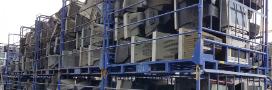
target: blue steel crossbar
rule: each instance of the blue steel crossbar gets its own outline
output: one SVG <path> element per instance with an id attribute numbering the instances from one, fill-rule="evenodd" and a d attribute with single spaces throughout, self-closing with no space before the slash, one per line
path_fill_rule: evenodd
<path id="1" fill-rule="evenodd" d="M 245 48 L 241 48 L 230 45 L 223 43 L 218 42 L 213 40 L 208 39 L 204 39 L 205 42 L 207 42 L 219 45 L 225 47 L 236 49 L 248 52 L 259 53 L 257 54 L 262 54 L 266 55 L 268 53 L 257 51 L 258 50 L 253 50 Z"/>

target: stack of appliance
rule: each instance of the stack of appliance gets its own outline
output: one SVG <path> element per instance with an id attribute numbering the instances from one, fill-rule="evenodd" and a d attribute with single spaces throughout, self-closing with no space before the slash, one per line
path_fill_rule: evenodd
<path id="1" fill-rule="evenodd" d="M 194 51 L 198 38 L 197 34 L 198 24 L 198 9 L 197 7 L 193 7 L 183 10 L 179 11 L 177 17 L 178 22 L 177 23 L 179 33 L 182 33 L 193 32 L 193 33 L 179 36 L 179 51 L 178 58 L 181 59 L 191 59 L 193 56 Z M 216 26 L 220 26 L 216 23 L 212 24 L 209 22 L 218 22 L 219 18 L 219 8 L 216 0 L 207 0 L 204 2 L 203 13 L 203 18 L 202 16 L 203 22 L 203 26 L 211 28 L 215 30 L 218 30 L 218 27 Z M 212 40 L 218 42 L 223 42 L 223 39 L 219 37 L 215 34 L 206 32 L 202 32 L 202 38 L 201 40 L 207 39 Z M 177 1 L 178 5 L 177 5 L 179 9 L 184 8 L 191 5 L 199 3 L 198 2 L 198 0 L 179 0 Z M 204 54 L 212 54 L 212 48 L 213 48 L 211 44 L 207 43 L 204 42 L 203 47 Z M 221 52 L 222 48 L 220 47 L 215 47 L 215 56 L 217 56 L 213 59 L 221 60 L 217 58 L 220 57 L 218 52 Z"/>
<path id="2" fill-rule="evenodd" d="M 59 60 L 59 41 L 60 29 L 59 25 L 60 26 L 59 18 L 58 18 L 54 16 L 55 17 L 50 17 L 50 20 L 49 18 L 47 25 L 48 23 L 48 27 L 47 30 L 48 34 L 51 34 L 48 37 L 50 38 L 47 43 L 46 45 L 46 49 L 47 63 L 47 68 L 49 69 L 53 69 L 57 68 L 57 67 Z"/>
<path id="3" fill-rule="evenodd" d="M 75 20 L 77 13 L 79 10 L 81 6 L 81 3 L 77 1 L 72 1 L 67 7 L 67 17 L 65 25 L 64 34 L 64 48 L 62 57 L 63 61 L 62 62 L 62 66 L 63 68 L 76 67 L 78 66 L 78 62 L 79 54 L 78 55 L 79 50 L 76 49 L 76 34 L 74 30 L 75 24 Z M 48 24 L 47 31 L 50 35 L 48 35 L 49 38 L 47 44 L 46 45 L 47 50 L 46 53 L 48 61 L 47 65 L 49 69 L 57 68 L 59 64 L 60 56 L 60 31 L 61 33 L 60 26 L 61 14 L 61 10 L 58 12 L 53 16 L 46 22 Z"/>
<path id="4" fill-rule="evenodd" d="M 248 14 L 248 10 L 244 7 L 233 2 L 235 1 L 231 0 L 224 0 L 223 3 L 224 3 L 222 7 L 223 10 L 222 15 L 224 15 L 224 17 L 222 17 L 222 21 L 225 21 L 221 23 L 222 29 L 226 34 L 232 35 L 240 37 L 247 39 L 249 39 L 249 35 L 246 34 L 249 32 L 249 27 Z M 227 49 L 227 58 L 228 62 L 239 63 L 244 64 L 248 64 L 249 54 L 245 52 L 242 51 L 240 52 L 240 56 L 238 56 L 238 50 L 232 49 Z M 237 40 L 230 37 L 225 37 L 225 43 L 232 45 L 233 45 L 236 47 L 245 48 L 249 48 L 249 42 Z M 237 5 L 238 7 L 239 12 L 238 13 L 235 9 Z M 238 62 L 238 57 L 240 57 L 240 62 Z M 237 17 L 239 16 L 240 18 Z"/>
<path id="5" fill-rule="evenodd" d="M 225 0 L 221 3 L 223 3 L 222 7 L 221 22 L 221 30 L 227 34 L 242 38 L 249 40 L 252 39 L 256 39 L 259 34 L 260 26 L 261 25 L 253 22 L 250 22 L 255 19 L 256 21 L 256 17 L 253 17 L 252 13 L 249 9 L 257 10 L 261 9 L 262 1 L 263 0 L 253 0 L 247 1 L 237 0 L 239 1 L 233 0 Z M 230 62 L 244 64 L 249 64 L 250 61 L 248 61 L 250 57 L 250 55 L 248 52 L 244 51 L 237 52 L 239 51 L 235 49 L 228 48 L 227 51 L 227 61 Z M 224 37 L 224 43 L 226 43 L 228 44 L 236 47 L 249 49 L 251 47 L 249 41 L 245 41 L 239 40 L 229 37 Z"/>
<path id="6" fill-rule="evenodd" d="M 221 2 L 218 0 L 204 0 L 203 23 L 203 27 L 209 28 L 226 33 L 226 34 L 231 35 L 249 40 L 258 38 L 260 28 L 259 24 L 251 22 L 251 19 L 255 20 L 248 8 L 251 4 L 251 9 L 259 10 L 261 7 L 261 0 L 244 1 L 244 5 L 242 0 L 224 0 Z M 238 50 L 236 49 L 220 47 L 216 47 L 215 55 L 215 60 L 221 60 L 225 61 L 232 63 L 249 64 L 250 53 L 241 50 L 238 57 Z M 197 30 L 198 18 L 198 11 L 197 7 L 180 11 L 178 15 L 178 20 L 179 32 L 188 32 Z M 225 43 L 232 46 L 241 48 L 250 49 L 250 42 L 246 41 L 239 40 L 228 36 L 224 36 L 217 34 L 213 33 L 203 32 L 203 39 L 209 39 L 221 43 Z M 195 40 L 191 40 L 196 37 L 196 32 L 195 34 L 180 36 L 179 41 L 180 39 L 179 51 L 181 51 L 179 54 L 179 59 L 184 59 L 191 58 L 193 53 L 194 49 Z M 196 0 L 178 0 L 179 8 L 183 8 L 191 5 L 196 4 L 199 2 Z M 212 46 L 204 42 L 204 53 L 207 52 L 210 54 Z M 216 53 L 221 51 L 226 48 L 226 53 L 224 54 Z M 219 13 L 221 9 L 221 14 Z"/>
<path id="7" fill-rule="evenodd" d="M 39 49 L 40 55 L 40 60 L 38 64 L 38 69 L 55 69 L 57 68 L 59 64 L 60 54 L 60 33 L 61 10 L 60 11 L 53 15 L 54 16 L 46 17 L 46 19 L 42 21 L 37 21 L 36 24 L 39 24 L 39 27 L 41 31 L 40 34 L 40 42 L 39 46 L 40 50 Z M 67 16 L 65 28 L 64 39 L 64 49 L 62 59 L 63 57 L 62 67 L 65 68 L 72 67 L 76 67 L 78 66 L 78 62 L 79 54 L 78 55 L 79 50 L 76 49 L 76 34 L 73 28 L 75 27 L 75 20 L 77 13 L 81 7 L 81 3 L 77 1 L 72 1 L 67 7 Z M 23 69 L 27 71 L 31 71 L 34 58 L 35 44 L 36 44 L 35 39 L 35 28 L 29 28 L 32 29 L 28 32 L 21 38 L 20 43 L 21 47 L 20 48 L 21 50 L 20 54 L 22 55 L 21 60 Z"/>
<path id="8" fill-rule="evenodd" d="M 80 27 L 78 27 L 76 28 L 77 36 L 77 48 L 81 49 L 80 50 L 80 57 L 79 66 L 95 66 L 99 65 L 99 62 L 101 57 L 103 41 L 103 35 L 104 27 L 102 21 L 103 19 L 102 14 L 103 10 L 102 7 L 103 5 L 102 0 L 86 0 L 85 2 L 80 9 L 76 19 L 76 25 Z"/>
<path id="9" fill-rule="evenodd" d="M 132 0 L 118 0 L 120 1 L 115 1 L 114 5 L 114 9 L 116 12 L 114 15 L 114 40 L 116 43 L 116 45 L 124 45 L 119 47 L 116 47 L 115 54 L 115 58 L 114 63 L 130 63 L 135 61 L 138 59 L 134 56 L 141 55 L 142 60 L 143 59 L 147 59 L 152 57 L 141 54 L 132 54 L 135 52 L 133 52 L 137 46 L 141 44 L 134 45 L 136 44 L 129 45 L 128 43 L 133 43 L 133 41 L 137 41 L 138 39 L 145 40 L 146 38 L 147 37 L 143 37 L 143 22 L 137 23 L 134 22 L 144 19 L 144 13 L 142 9 L 144 8 L 145 4 L 140 2 L 144 2 L 146 1 Z M 149 44 L 151 43 L 143 43 L 142 46 L 139 46 L 138 47 L 141 47 Z M 138 3 L 138 4 L 131 7 L 127 7 L 130 6 L 136 3 Z M 127 8 L 122 11 L 119 11 L 124 8 Z M 144 48 L 141 50 L 145 50 L 148 48 Z M 135 23 L 136 24 L 131 25 L 131 23 Z"/>
<path id="10" fill-rule="evenodd" d="M 176 15 L 172 14 L 164 15 L 160 17 L 150 19 L 152 17 L 175 10 L 174 3 L 172 0 L 115 0 L 113 5 L 116 12 L 112 14 L 113 25 L 110 26 L 110 44 L 118 46 L 110 50 L 110 52 L 115 54 L 113 62 L 115 64 L 126 63 L 135 63 L 147 61 L 171 60 L 182 59 L 192 59 L 196 43 L 198 39 L 198 35 L 197 31 L 198 27 L 198 7 L 189 8 L 176 12 Z M 86 0 L 85 3 L 81 3 L 76 0 L 72 1 L 67 7 L 67 15 L 65 31 L 65 40 L 62 66 L 63 68 L 89 66 L 97 66 L 100 62 L 102 51 L 104 27 L 103 24 L 103 4 L 103 0 Z M 250 19 L 254 19 L 247 7 L 252 5 L 252 9 L 259 10 L 261 6 L 260 0 L 222 0 L 222 4 L 220 4 L 220 0 L 204 0 L 203 15 L 203 27 L 205 27 L 239 37 L 250 40 L 258 37 L 261 28 L 258 24 L 250 22 Z M 59 65 L 60 53 L 60 25 L 61 15 L 59 11 L 47 21 L 42 23 L 42 29 L 41 38 L 41 49 L 46 48 L 46 50 L 42 50 L 41 56 L 46 57 L 40 68 L 56 69 Z M 238 54 L 237 50 L 216 45 L 214 53 L 212 44 L 204 42 L 203 50 L 205 54 L 211 54 L 215 53 L 215 60 L 220 60 L 234 63 L 249 64 L 251 56 L 248 52 L 242 51 Z M 34 33 L 34 28 L 21 39 L 21 49 L 23 68 L 26 71 L 32 71 L 32 62 L 34 59 L 34 48 L 35 40 Z M 249 41 L 243 41 L 213 33 L 203 31 L 201 40 L 207 39 L 237 47 L 249 49 L 251 48 Z M 180 9 L 198 3 L 198 0 L 176 0 L 177 8 Z M 119 88 L 131 88 L 135 86 L 132 86 L 145 81 L 141 79 L 136 79 L 136 82 L 128 81 L 118 81 L 119 85 Z M 177 89 L 180 86 L 185 85 L 182 79 L 176 81 Z M 151 84 L 158 85 L 164 85 L 166 81 L 159 81 Z M 62 80 L 62 83 L 73 84 L 72 80 L 66 79 L 68 80 Z M 196 31 L 190 34 L 171 36 L 171 35 L 183 33 Z M 144 19 L 149 19 L 148 21 L 138 22 Z M 226 88 L 229 86 L 220 85 L 220 87 Z M 70 89 L 74 87 L 63 87 L 66 89 Z M 51 80 L 51 84 L 57 81 Z M 195 87 L 196 86 L 188 86 L 188 88 Z M 120 9 L 124 9 L 124 11 L 119 11 Z M 146 87 L 154 87 L 150 85 Z M 225 49 L 226 52 L 222 54 Z M 221 14 L 219 13 L 221 9 Z M 81 85 L 86 85 L 85 83 Z"/>
<path id="11" fill-rule="evenodd" d="M 192 58 L 197 38 L 197 32 L 191 34 L 165 37 L 174 34 L 179 34 L 187 32 L 196 31 L 198 22 L 198 8 L 196 7 L 186 9 L 176 12 L 177 16 L 176 17 L 172 14 L 162 16 L 157 18 L 153 18 L 146 21 L 135 24 L 136 22 L 171 11 L 175 10 L 174 3 L 170 0 L 118 0 L 114 2 L 114 10 L 116 11 L 113 15 L 114 25 L 110 27 L 114 30 L 110 35 L 111 42 L 118 46 L 113 50 L 112 50 L 115 55 L 113 63 L 130 63 L 146 61 L 168 60 L 179 59 L 187 59 Z M 86 0 L 85 4 L 77 1 L 72 1 L 67 7 L 67 20 L 66 18 L 64 53 L 69 55 L 64 55 L 63 67 L 87 66 L 92 65 L 98 65 L 101 55 L 101 49 L 103 41 L 103 30 L 104 30 L 102 14 L 103 12 L 102 7 L 103 5 L 102 0 Z M 222 5 L 220 8 L 219 0 L 205 0 L 204 3 L 203 22 L 203 26 L 216 30 L 221 31 L 227 34 L 247 39 L 255 39 L 259 34 L 261 28 L 258 24 L 250 22 L 250 19 L 254 19 L 252 13 L 246 6 L 251 6 L 252 9 L 257 10 L 261 9 L 261 4 L 259 0 L 244 1 L 244 5 L 240 0 L 222 0 Z M 46 50 L 42 50 L 41 57 L 47 57 L 48 61 L 44 60 L 40 68 L 56 68 L 60 54 L 59 50 L 60 40 L 60 12 L 58 12 L 47 21 L 42 22 L 42 29 L 41 38 L 41 49 L 47 48 Z M 229 37 L 207 32 L 203 32 L 203 39 L 208 39 L 242 48 L 250 48 L 249 42 L 239 40 Z M 33 59 L 34 43 L 34 27 L 32 31 L 27 33 L 21 41 L 24 48 L 22 48 L 23 61 L 30 64 Z M 240 56 L 237 55 L 238 51 L 236 49 L 226 48 L 226 56 L 216 53 L 216 57 L 226 57 L 228 62 L 244 64 L 248 64 L 250 56 L 246 51 L 240 51 Z M 198 0 L 177 0 L 177 8 L 183 8 L 198 3 Z M 210 54 L 212 46 L 204 43 L 204 52 Z M 220 47 L 216 47 L 216 52 L 220 52 L 224 48 Z M 214 58 L 218 60 L 225 60 L 221 58 Z M 220 21 L 223 23 L 210 23 L 213 22 L 218 22 Z M 119 46 L 121 44 L 128 44 L 123 46 Z M 25 69 L 30 68 L 24 65 Z M 124 9 L 124 11 L 120 11 L 120 9 Z M 174 22 L 176 18 L 178 22 Z M 238 57 L 239 57 L 240 61 L 238 63 Z M 220 15 L 219 10 L 222 10 Z M 146 40 L 151 40 L 143 43 Z M 130 46 L 129 43 L 133 43 Z"/>
<path id="12" fill-rule="evenodd" d="M 139 21 L 153 17 L 167 12 L 173 10 L 172 1 L 168 0 L 120 0 L 115 2 L 115 11 L 126 8 L 123 12 L 119 12 L 114 14 L 115 26 L 114 24 L 115 30 L 114 39 L 117 45 L 132 43 L 130 46 L 128 45 L 116 48 L 116 52 L 115 63 L 133 63 L 145 61 L 151 61 L 167 59 L 176 59 L 177 55 L 177 43 L 178 39 L 177 38 L 155 39 L 164 36 L 173 34 L 178 32 L 174 28 L 173 15 L 167 15 L 157 18 L 147 20 L 143 22 L 139 22 Z M 127 54 L 118 54 L 126 51 Z M 165 54 L 164 52 L 169 52 L 169 54 Z M 135 6 L 131 7 L 133 5 Z"/>
<path id="13" fill-rule="evenodd" d="M 65 32 L 64 39 L 65 41 L 64 45 L 64 49 L 62 59 L 62 66 L 65 67 L 78 67 L 79 65 L 78 58 L 79 60 L 79 50 L 76 49 L 76 32 L 74 31 L 76 26 L 75 21 L 76 23 L 76 16 L 79 11 L 81 7 L 81 3 L 77 1 L 73 1 L 68 5 L 67 10 L 67 16 L 65 26 Z"/>
<path id="14" fill-rule="evenodd" d="M 32 65 L 34 58 L 34 43 L 35 45 L 34 38 L 34 32 L 35 28 L 30 28 L 30 31 L 25 34 L 20 40 L 20 52 L 19 52 L 21 56 L 20 61 L 22 64 L 22 70 L 25 71 L 32 71 Z"/>

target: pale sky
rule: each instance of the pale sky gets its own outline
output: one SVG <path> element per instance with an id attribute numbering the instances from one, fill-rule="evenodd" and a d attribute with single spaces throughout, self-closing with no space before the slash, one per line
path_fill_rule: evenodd
<path id="1" fill-rule="evenodd" d="M 44 15 L 51 15 L 56 12 L 61 8 L 62 4 L 62 0 L 0 0 L 0 23 L 1 32 L 0 35 L 0 43 L 7 43 L 8 33 L 15 33 L 19 34 L 20 28 L 22 25 L 25 26 L 30 26 L 34 25 L 35 20 L 37 15 L 43 14 Z"/>
<path id="2" fill-rule="evenodd" d="M 7 43 L 8 39 L 8 33 L 15 33 L 19 34 L 20 25 L 21 26 L 29 26 L 34 25 L 35 17 L 42 14 L 45 15 L 51 15 L 56 12 L 60 9 L 62 4 L 62 0 L 0 0 L 0 24 L 1 31 L 0 36 L 0 43 Z M 270 1 L 269 9 L 272 9 L 272 1 L 268 0 Z M 271 39 L 268 41 L 272 41 L 272 34 L 269 35 Z M 272 23 L 272 17 L 269 18 L 270 23 Z M 272 24 L 269 24 L 270 30 L 272 29 Z M 272 10 L 269 11 L 271 11 L 269 15 L 270 17 L 272 14 Z"/>

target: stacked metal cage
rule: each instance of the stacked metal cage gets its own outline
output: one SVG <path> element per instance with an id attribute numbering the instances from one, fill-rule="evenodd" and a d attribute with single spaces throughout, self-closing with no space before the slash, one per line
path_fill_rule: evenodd
<path id="1" fill-rule="evenodd" d="M 20 49 L 18 70 L 13 71 L 9 70 L 12 80 L 15 84 L 5 84 L 17 89 L 32 90 L 43 90 L 47 89 L 52 90 L 83 90 L 87 89 L 96 90 L 122 89 L 127 90 L 133 89 L 148 90 L 236 90 L 265 90 L 269 88 L 270 83 L 270 72 L 271 64 L 268 51 L 268 7 L 268 0 L 86 0 L 84 3 L 76 0 L 63 0 L 63 6 L 60 11 L 51 16 L 40 15 L 36 19 L 34 27 L 22 27 L 20 33 Z"/>

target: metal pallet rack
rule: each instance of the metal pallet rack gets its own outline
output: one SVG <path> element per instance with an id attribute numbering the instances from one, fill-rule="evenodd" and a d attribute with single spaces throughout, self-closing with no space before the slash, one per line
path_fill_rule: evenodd
<path id="1" fill-rule="evenodd" d="M 233 88 L 235 89 L 235 80 L 250 82 L 254 85 L 258 83 L 257 85 L 266 87 L 271 84 L 268 74 L 270 71 L 268 56 L 268 29 L 267 31 L 268 15 L 267 11 L 268 0 L 263 1 L 264 8 L 261 13 L 250 9 L 250 11 L 261 16 L 264 21 L 264 30 L 261 44 L 254 41 L 231 35 L 214 30 L 212 27 L 204 27 L 202 18 L 203 14 L 204 0 L 197 0 L 198 2 L 192 5 L 182 8 L 177 8 L 175 2 L 175 9 L 165 13 L 150 17 L 134 22 L 118 27 L 112 28 L 115 22 L 112 18 L 114 13 L 121 12 L 129 8 L 144 2 L 142 1 L 128 6 L 119 10 L 114 10 L 113 7 L 114 0 L 103 0 L 103 15 L 99 19 L 103 18 L 103 46 L 98 49 L 102 49 L 101 61 L 99 66 L 91 66 L 67 68 L 63 68 L 62 65 L 64 52 L 64 46 L 66 42 L 64 34 L 67 29 L 65 28 L 67 16 L 67 0 L 63 0 L 63 6 L 61 10 L 61 20 L 60 43 L 60 56 L 58 69 L 38 69 L 39 62 L 42 57 L 40 57 L 40 50 L 42 49 L 40 46 L 40 34 L 42 30 L 39 22 L 47 18 L 47 16 L 38 16 L 35 23 L 35 59 L 33 65 L 33 72 L 14 72 L 18 75 L 28 79 L 32 80 L 32 89 L 36 90 L 39 83 L 37 80 L 44 80 L 52 77 L 57 74 L 58 79 L 57 88 L 60 90 L 63 85 L 60 81 L 64 78 L 73 78 L 73 79 L 86 76 L 90 77 L 94 76 L 102 78 L 99 85 L 100 90 L 119 89 L 110 85 L 117 79 L 124 80 L 132 80 L 136 78 L 140 78 L 160 80 L 165 80 L 171 82 L 167 84 L 173 85 L 173 80 L 178 77 L 186 77 L 194 80 L 196 90 L 201 90 L 204 84 L 208 86 L 207 90 L 211 90 L 211 83 L 216 83 L 219 90 L 219 84 L 233 84 Z M 112 55 L 113 51 L 110 50 L 113 48 L 144 43 L 172 37 L 176 37 L 184 35 L 197 33 L 197 38 L 192 59 L 181 59 L 156 61 L 122 64 L 114 64 L 109 60 L 113 60 L 114 55 Z M 197 30 L 190 32 L 181 33 L 168 35 L 166 36 L 155 38 L 134 42 L 123 44 L 114 44 L 110 41 L 111 33 L 119 28 L 123 28 L 128 26 L 162 17 L 168 15 L 172 15 L 176 16 L 180 11 L 196 7 L 198 14 Z M 218 61 L 214 59 L 216 46 L 223 47 L 229 49 L 229 48 L 238 50 L 238 57 L 242 50 L 243 51 L 262 55 L 262 60 L 264 64 L 260 66 L 246 65 L 238 63 L 229 63 L 227 60 L 223 61 Z M 264 47 L 262 51 L 259 51 L 245 48 L 241 48 L 207 39 L 202 39 L 203 35 L 203 32 L 209 32 L 224 36 L 231 37 L 236 39 L 250 42 Z M 204 54 L 203 47 L 203 43 L 209 43 L 212 45 L 213 55 Z M 87 86 L 85 87 L 97 88 L 97 86 Z M 200 83 L 206 79 L 208 83 Z M 76 26 L 71 29 L 75 29 L 81 26 Z M 18 79 L 20 84 L 22 77 Z M 89 22 L 95 21 L 94 19 Z"/>
<path id="2" fill-rule="evenodd" d="M 4 52 L 6 52 L 6 58 L 5 63 L 3 69 L 3 81 L 4 79 L 3 83 L 4 87 L 5 90 L 7 89 L 11 89 L 13 88 L 13 84 L 14 80 L 17 80 L 13 78 L 15 77 L 14 73 L 12 73 L 12 69 L 13 71 L 17 71 L 13 68 L 10 68 L 16 66 L 16 63 L 13 62 L 17 62 L 18 65 L 18 60 L 19 54 L 17 50 L 19 46 L 18 43 L 20 43 L 13 40 L 12 39 L 19 37 L 19 34 L 10 34 L 12 33 L 8 34 L 8 43 L 5 47 L 4 45 Z"/>
<path id="3" fill-rule="evenodd" d="M 141 63 L 123 64 L 113 64 L 109 63 L 108 55 L 104 56 L 103 60 L 106 67 L 107 67 L 108 77 L 129 77 L 127 78 L 148 77 L 160 77 L 179 76 L 190 76 L 195 79 L 196 86 L 195 90 L 201 90 L 201 80 L 208 79 L 208 90 L 212 89 L 210 86 L 212 80 L 216 81 L 217 85 L 217 89 L 219 89 L 218 86 L 219 83 L 225 82 L 226 86 L 228 80 L 233 80 L 229 82 L 235 85 L 235 80 L 239 80 L 240 82 L 245 78 L 249 83 L 251 81 L 254 86 L 257 81 L 260 85 L 261 80 L 262 82 L 263 80 L 265 88 L 269 84 L 268 79 L 269 78 L 268 73 L 270 70 L 268 58 L 268 54 L 267 39 L 268 41 L 267 32 L 267 9 L 268 1 L 263 2 L 265 10 L 261 14 L 257 11 L 250 9 L 255 15 L 260 15 L 265 20 L 263 40 L 259 43 L 235 36 L 226 34 L 212 29 L 213 28 L 204 27 L 203 22 L 203 9 L 204 5 L 203 4 L 204 0 L 198 0 L 198 3 L 182 8 L 178 9 L 152 17 L 151 17 L 121 26 L 117 28 L 123 28 L 127 26 L 132 25 L 149 20 L 161 17 L 162 16 L 170 14 L 175 14 L 183 10 L 194 7 L 198 7 L 198 19 L 197 30 L 198 38 L 196 42 L 194 54 L 191 60 L 175 60 L 157 61 L 145 62 Z M 213 56 L 205 55 L 203 51 L 203 42 L 207 43 L 211 43 L 213 46 L 213 50 L 215 50 L 215 46 L 219 45 L 226 48 L 237 49 L 238 51 L 238 56 L 242 51 L 259 54 L 263 56 L 262 60 L 266 63 L 260 66 L 244 65 L 239 63 L 237 64 L 230 63 L 226 61 L 216 61 Z M 252 43 L 257 44 L 264 47 L 262 51 L 258 51 L 249 49 L 241 48 L 207 39 L 202 39 L 203 34 L 204 30 L 206 32 L 210 32 L 234 38 L 240 40 L 248 41 Z M 105 34 L 104 38 L 111 37 L 107 33 L 113 31 L 108 24 L 113 24 L 112 18 L 110 18 L 115 11 L 121 11 L 127 9 L 125 8 L 118 10 L 113 10 L 111 6 L 115 0 L 105 0 L 106 9 L 104 12 L 106 16 L 104 16 Z M 135 42 L 129 43 L 127 44 L 137 44 L 146 42 L 165 38 L 178 36 L 190 33 L 192 32 L 188 32 L 186 33 L 182 33 L 165 36 L 158 38 Z M 108 50 L 104 50 L 104 54 L 108 54 L 109 49 L 112 48 L 126 45 L 109 45 L 107 39 L 105 39 L 104 46 Z M 251 69 L 257 70 L 254 72 L 246 72 Z M 227 70 L 231 68 L 235 70 Z M 233 0 L 236 4 L 238 2 Z M 222 82 L 219 82 L 221 78 Z M 139 4 L 138 2 L 134 5 Z M 256 82 L 256 78 L 258 79 Z"/>

